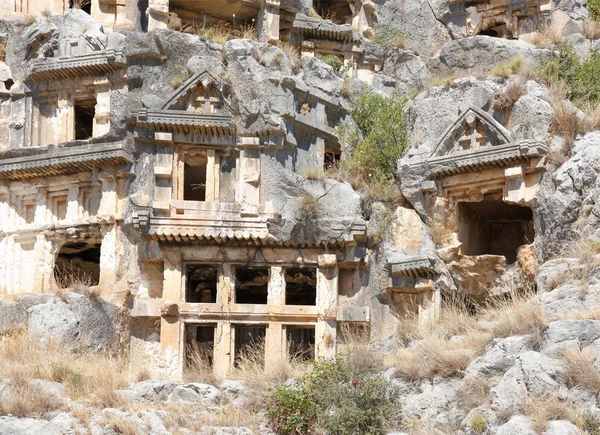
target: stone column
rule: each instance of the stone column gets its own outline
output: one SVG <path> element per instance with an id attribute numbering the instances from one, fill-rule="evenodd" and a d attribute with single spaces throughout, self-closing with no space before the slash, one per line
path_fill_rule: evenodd
<path id="1" fill-rule="evenodd" d="M 166 313 L 161 317 L 161 335 L 160 337 L 162 357 L 165 363 L 165 373 L 179 380 L 182 376 L 182 370 L 181 351 L 183 343 L 183 338 L 181 332 L 180 319 L 177 314 L 173 315 Z M 181 300 L 181 295 L 183 263 L 181 253 L 177 252 L 163 251 L 164 261 L 163 294 L 163 302 L 169 301 L 178 304 Z"/>
<path id="2" fill-rule="evenodd" d="M 219 378 L 226 378 L 232 369 L 234 360 L 234 331 L 227 315 L 228 307 L 234 301 L 235 283 L 234 268 L 229 264 L 224 263 L 220 266 L 217 287 L 217 304 L 221 305 L 221 310 L 224 314 L 222 320 L 217 323 L 215 334 L 213 357 L 213 373 Z"/>
<path id="3" fill-rule="evenodd" d="M 265 342 L 265 369 L 269 371 L 276 367 L 278 363 L 286 358 L 286 343 L 284 331 L 282 324 L 270 322 L 266 331 Z M 285 268 L 278 266 L 270 267 L 268 290 L 267 306 L 281 306 L 285 305 Z"/>
<path id="4" fill-rule="evenodd" d="M 100 277 L 99 282 L 100 288 L 107 291 L 113 291 L 115 290 L 114 286 L 116 281 L 117 259 L 117 229 L 115 224 L 110 226 L 102 226 L 101 229 L 102 240 L 100 250 Z"/>
<path id="5" fill-rule="evenodd" d="M 316 352 L 315 356 L 318 358 L 332 358 L 335 356 L 336 342 L 336 325 L 338 290 L 338 268 L 336 255 L 330 254 L 318 256 L 317 287 L 317 312 L 318 318 L 315 330 L 316 348 Z"/>
<path id="6" fill-rule="evenodd" d="M 207 150 L 206 184 L 205 202 L 215 202 L 219 200 L 219 170 L 220 172 L 219 163 L 219 157 L 214 150 Z"/>
<path id="7" fill-rule="evenodd" d="M 94 80 L 96 102 L 92 136 L 97 137 L 101 136 L 109 132 L 110 128 L 110 104 L 111 82 L 105 78 L 99 78 Z"/>
<path id="8" fill-rule="evenodd" d="M 147 16 L 148 14 L 148 32 L 158 29 L 165 29 L 168 27 L 169 13 L 169 0 L 149 0 L 148 3 Z"/>
<path id="9" fill-rule="evenodd" d="M 38 226 L 43 225 L 47 223 L 52 221 L 52 217 L 49 210 L 47 202 L 47 191 L 43 188 L 39 188 L 36 194 L 35 212 L 34 219 L 34 225 Z"/>
<path id="10" fill-rule="evenodd" d="M 101 216 L 104 215 L 114 215 L 116 211 L 118 198 L 117 191 L 117 182 L 114 176 L 109 174 L 100 174 L 98 178 L 102 183 L 102 194 L 100 201 L 99 209 L 97 214 Z"/>
<path id="11" fill-rule="evenodd" d="M 280 0 L 266 0 L 263 7 L 263 10 L 259 17 L 257 32 L 262 42 L 276 43 L 279 39 L 280 19 Z"/>
<path id="12" fill-rule="evenodd" d="M 182 300 L 181 293 L 182 295 L 183 271 L 183 263 L 181 253 L 177 252 L 165 251 L 163 252 L 164 262 L 163 290 L 163 300 L 178 303 Z"/>
<path id="13" fill-rule="evenodd" d="M 54 130 L 53 139 L 55 139 L 49 143 L 57 144 L 73 140 L 75 138 L 74 113 L 74 109 L 73 105 L 69 99 L 66 90 L 62 90 L 58 92 L 58 103 L 57 107 L 56 118 L 51 121 Z"/>
<path id="14" fill-rule="evenodd" d="M 441 304 L 441 294 L 439 290 L 434 288 L 433 280 L 429 279 L 419 279 L 415 286 L 418 291 L 418 301 L 419 305 L 418 310 L 418 321 L 420 325 L 434 324 L 439 319 Z"/>
<path id="15" fill-rule="evenodd" d="M 34 245 L 35 267 L 33 273 L 33 293 L 41 293 L 51 291 L 54 263 L 53 245 L 52 242 L 47 240 L 44 234 L 38 234 Z"/>
<path id="16" fill-rule="evenodd" d="M 79 186 L 70 186 L 67 192 L 67 207 L 66 220 L 70 221 L 78 219 L 80 214 L 79 209 Z"/>

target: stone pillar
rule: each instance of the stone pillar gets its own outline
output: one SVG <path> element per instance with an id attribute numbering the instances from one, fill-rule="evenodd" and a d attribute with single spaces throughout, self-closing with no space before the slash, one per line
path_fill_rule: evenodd
<path id="1" fill-rule="evenodd" d="M 70 186 L 67 193 L 67 207 L 66 220 L 70 221 L 78 219 L 80 214 L 79 211 L 79 186 Z"/>
<path id="2" fill-rule="evenodd" d="M 114 176 L 108 175 L 99 176 L 99 179 L 102 183 L 102 195 L 100 199 L 100 207 L 99 205 L 98 215 L 114 215 L 116 211 L 118 198 L 117 191 L 117 182 Z"/>
<path id="3" fill-rule="evenodd" d="M 260 38 L 263 42 L 275 43 L 279 40 L 280 18 L 280 0 L 266 0 L 264 6 L 264 10 L 259 20 L 259 26 L 262 27 L 256 30 Z"/>
<path id="4" fill-rule="evenodd" d="M 101 289 L 114 291 L 115 290 L 114 286 L 116 282 L 117 258 L 117 228 L 115 224 L 111 226 L 102 226 L 101 231 L 102 239 L 100 251 L 100 275 L 99 284 Z"/>
<path id="5" fill-rule="evenodd" d="M 36 194 L 34 225 L 38 226 L 43 225 L 47 223 L 52 221 L 52 217 L 49 209 L 47 203 L 47 192 L 45 188 L 39 188 Z"/>
<path id="6" fill-rule="evenodd" d="M 168 251 L 163 252 L 164 260 L 163 295 L 163 300 L 179 303 L 182 299 L 181 294 L 182 293 L 183 273 L 183 265 L 181 253 Z"/>
<path id="7" fill-rule="evenodd" d="M 330 254 L 318 256 L 317 287 L 317 324 L 315 329 L 316 349 L 315 357 L 320 358 L 333 358 L 335 355 L 336 343 L 336 325 L 338 290 L 338 268 L 336 255 Z"/>
<path id="8" fill-rule="evenodd" d="M 165 364 L 164 370 L 166 375 L 176 380 L 182 380 L 183 370 L 181 358 L 182 354 L 181 350 L 182 340 L 181 327 L 178 316 L 163 316 L 161 319 L 161 329 L 160 340 L 162 356 Z"/>
<path id="9" fill-rule="evenodd" d="M 206 187 L 205 202 L 215 202 L 219 200 L 219 170 L 220 172 L 219 163 L 219 157 L 214 150 L 209 150 L 205 153 L 207 153 L 206 181 Z"/>
<path id="10" fill-rule="evenodd" d="M 505 168 L 506 186 L 506 196 L 503 201 L 510 202 L 520 202 L 524 201 L 525 197 L 525 184 L 523 170 L 521 166 L 516 166 L 518 167 Z"/>
<path id="11" fill-rule="evenodd" d="M 265 344 L 265 369 L 270 372 L 278 363 L 286 358 L 286 341 L 283 327 L 281 323 L 276 323 L 270 322 L 266 331 Z M 270 268 L 268 289 L 267 305 L 272 306 L 281 306 L 285 305 L 285 268 L 278 266 L 274 266 Z"/>
<path id="12" fill-rule="evenodd" d="M 94 80 L 96 102 L 92 136 L 97 137 L 101 136 L 109 132 L 110 128 L 110 104 L 111 82 L 105 78 L 99 78 Z"/>
<path id="13" fill-rule="evenodd" d="M 148 5 L 147 13 L 148 17 L 148 32 L 158 29 L 164 29 L 168 28 L 169 12 L 169 0 L 149 0 Z"/>
<path id="14" fill-rule="evenodd" d="M 51 121 L 54 130 L 53 141 L 49 143 L 57 144 L 73 140 L 75 138 L 74 113 L 74 108 L 68 97 L 66 89 L 58 92 L 58 103 L 57 107 L 56 118 Z"/>
<path id="15" fill-rule="evenodd" d="M 33 273 L 33 293 L 39 293 L 48 292 L 52 290 L 53 273 L 54 265 L 53 243 L 47 240 L 44 234 L 38 234 L 34 245 L 35 267 Z"/>
<path id="16" fill-rule="evenodd" d="M 223 263 L 220 268 L 217 286 L 217 304 L 221 305 L 221 311 L 225 314 L 222 320 L 218 322 L 216 327 L 213 354 L 213 373 L 219 378 L 226 378 L 232 369 L 234 360 L 234 331 L 227 315 L 227 307 L 234 301 L 235 283 L 235 276 L 233 267 L 229 264 Z"/>
<path id="17" fill-rule="evenodd" d="M 439 318 L 441 306 L 441 293 L 439 289 L 435 289 L 432 279 L 419 279 L 415 287 L 418 291 L 418 301 L 419 305 L 418 310 L 418 321 L 420 325 L 434 324 Z"/>

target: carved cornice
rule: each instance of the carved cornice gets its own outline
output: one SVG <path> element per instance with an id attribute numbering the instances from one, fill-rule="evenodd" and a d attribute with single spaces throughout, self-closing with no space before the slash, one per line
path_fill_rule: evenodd
<path id="1" fill-rule="evenodd" d="M 90 170 L 113 165 L 133 163 L 133 157 L 125 146 L 125 141 L 112 143 L 98 144 L 97 143 L 60 147 L 50 146 L 40 149 L 30 148 L 35 154 L 2 159 L 2 153 L 0 153 L 0 179 L 17 180 L 43 176 L 54 176 Z"/>
<path id="2" fill-rule="evenodd" d="M 82 55 L 66 57 L 37 59 L 33 62 L 30 75 L 27 80 L 32 81 L 56 80 L 70 77 L 89 76 L 99 76 L 103 74 L 125 68 L 127 66 L 125 55 L 120 51 L 111 49 Z"/>
<path id="3" fill-rule="evenodd" d="M 483 147 L 476 150 L 468 150 L 438 157 L 433 157 L 423 161 L 409 163 L 409 168 L 417 168 L 426 165 L 429 167 L 429 174 L 433 177 L 445 176 L 468 172 L 473 172 L 492 167 L 508 167 L 537 158 L 545 156 L 547 152 L 547 147 L 540 142 L 534 142 L 524 141 L 522 142 Z"/>
<path id="4" fill-rule="evenodd" d="M 408 277 L 415 278 L 433 276 L 434 270 L 431 260 L 426 257 L 410 257 L 403 260 L 389 264 L 390 270 L 390 276 L 394 278 L 401 277 Z"/>
<path id="5" fill-rule="evenodd" d="M 196 133 L 214 135 L 233 135 L 235 132 L 235 126 L 233 116 L 226 114 L 208 114 L 197 112 L 179 110 L 157 109 L 149 109 L 143 108 L 134 114 L 136 125 L 156 131 L 160 131 L 182 133 Z"/>
<path id="6" fill-rule="evenodd" d="M 329 20 L 325 20 L 314 18 L 301 14 L 297 14 L 292 25 L 294 31 L 299 32 L 306 36 L 311 36 L 324 39 L 345 41 L 349 42 L 355 39 L 353 30 L 351 25 L 347 24 L 339 25 L 340 24 L 335 24 Z"/>

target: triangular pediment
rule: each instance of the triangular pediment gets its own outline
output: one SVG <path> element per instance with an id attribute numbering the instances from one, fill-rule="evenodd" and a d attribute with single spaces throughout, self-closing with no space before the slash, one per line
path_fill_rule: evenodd
<path id="1" fill-rule="evenodd" d="M 482 148 L 490 147 L 507 144 L 511 142 L 510 133 L 488 113 L 475 107 L 471 107 L 461 114 L 459 118 L 448 128 L 436 146 L 432 156 L 435 157 L 470 151 L 475 151 Z"/>
<path id="2" fill-rule="evenodd" d="M 203 71 L 196 74 L 186 81 L 162 106 L 162 110 L 172 110 L 192 112 L 204 114 L 216 114 L 229 115 L 234 114 L 227 99 L 228 91 L 228 86 L 219 78 L 207 71 Z"/>

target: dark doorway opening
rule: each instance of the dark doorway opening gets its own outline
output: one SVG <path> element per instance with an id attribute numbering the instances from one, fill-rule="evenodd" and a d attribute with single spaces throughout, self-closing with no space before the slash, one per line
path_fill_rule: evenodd
<path id="1" fill-rule="evenodd" d="M 95 113 L 95 108 L 96 102 L 94 98 L 89 100 L 84 100 L 75 102 L 74 110 L 75 114 L 75 140 L 84 140 L 93 137 L 93 128 Z"/>
<path id="2" fill-rule="evenodd" d="M 268 295 L 269 267 L 256 267 L 244 268 L 240 267 L 236 269 L 235 298 L 235 302 L 239 304 L 266 304 Z"/>
<path id="3" fill-rule="evenodd" d="M 206 197 L 207 166 L 206 159 L 200 159 L 192 164 L 186 161 L 184 168 L 184 200 L 195 201 L 205 201 Z"/>
<path id="4" fill-rule="evenodd" d="M 263 325 L 234 325 L 235 342 L 234 351 L 234 366 L 239 368 L 240 362 L 247 361 L 251 363 L 257 363 L 264 366 L 264 343 L 266 332 L 266 327 Z"/>
<path id="5" fill-rule="evenodd" d="M 99 284 L 100 272 L 100 254 L 101 244 L 80 242 L 81 243 L 68 243 L 62 246 L 55 261 L 54 272 L 55 279 L 60 288 L 74 288 L 78 286 L 93 286 Z"/>
<path id="6" fill-rule="evenodd" d="M 285 305 L 316 305 L 316 268 L 290 268 L 285 270 L 286 294 Z"/>
<path id="7" fill-rule="evenodd" d="M 485 199 L 480 202 L 468 203 L 464 202 L 458 203 L 458 229 L 459 239 L 462 243 L 462 254 L 467 255 L 483 255 L 488 254 L 505 256 L 508 264 L 514 263 L 517 259 L 517 251 L 520 246 L 533 243 L 534 239 L 533 214 L 530 208 L 506 203 L 500 200 Z"/>
<path id="8" fill-rule="evenodd" d="M 314 359 L 315 355 L 315 328 L 312 326 L 286 326 L 286 334 L 288 351 L 290 357 L 296 360 L 301 360 L 305 361 Z"/>
<path id="9" fill-rule="evenodd" d="M 69 0 L 69 8 L 74 9 L 80 9 L 90 15 L 91 15 L 91 1 L 93 0 Z"/>
<path id="10" fill-rule="evenodd" d="M 217 295 L 218 267 L 203 265 L 187 265 L 186 272 L 187 273 L 185 301 L 192 303 L 216 303 Z"/>
<path id="11" fill-rule="evenodd" d="M 191 376 L 196 372 L 204 372 L 206 368 L 211 368 L 213 364 L 214 344 L 215 330 L 216 324 L 186 324 L 185 329 L 185 341 L 186 345 L 185 349 L 186 369 Z"/>
<path id="12" fill-rule="evenodd" d="M 315 10 L 321 18 L 329 20 L 337 24 L 351 24 L 352 20 L 352 12 L 348 2 L 344 0 L 316 0 L 313 4 Z"/>

